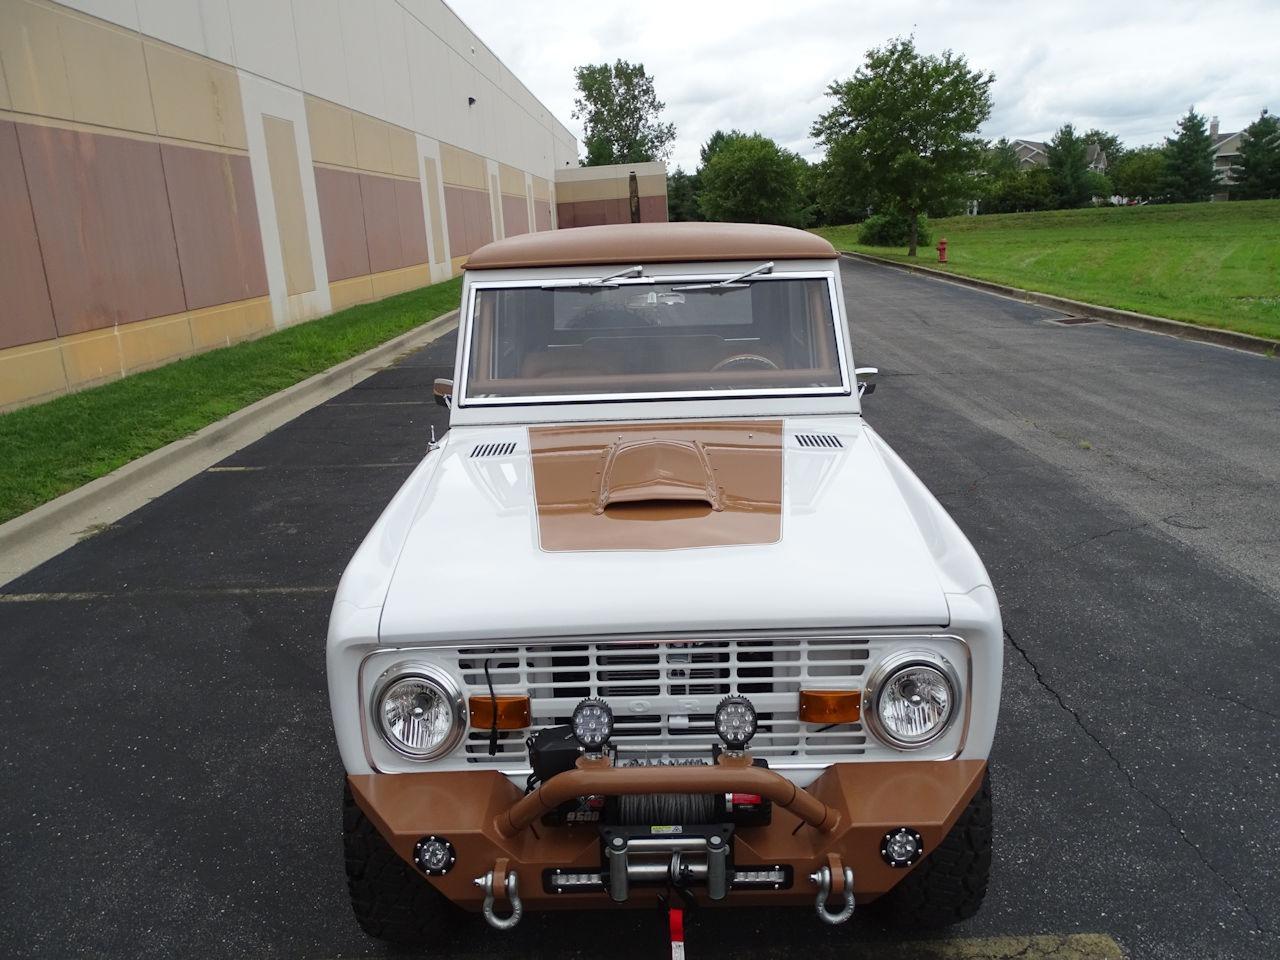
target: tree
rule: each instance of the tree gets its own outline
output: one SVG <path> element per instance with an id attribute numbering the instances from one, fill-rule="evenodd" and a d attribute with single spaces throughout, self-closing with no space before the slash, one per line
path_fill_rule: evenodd
<path id="1" fill-rule="evenodd" d="M 1131 200 L 1151 199 L 1160 195 L 1165 181 L 1165 156 L 1162 149 L 1152 146 L 1144 146 L 1126 152 L 1109 166 L 1108 173 L 1116 192 Z"/>
<path id="2" fill-rule="evenodd" d="M 1040 167 L 1035 167 L 1016 174 L 1001 181 L 986 198 L 986 210 L 993 213 L 1022 212 L 1054 209 L 1056 205 L 1056 198 L 1052 184 L 1050 171 Z"/>
<path id="3" fill-rule="evenodd" d="M 1165 177 L 1162 191 L 1171 202 L 1197 202 L 1209 200 L 1218 184 L 1213 155 L 1213 144 L 1203 117 L 1190 108 L 1188 114 L 1178 122 L 1179 134 L 1167 140 L 1164 148 L 1165 160 Z"/>
<path id="4" fill-rule="evenodd" d="M 668 174 L 667 183 L 668 214 L 671 221 L 691 221 L 703 219 L 698 204 L 698 195 L 700 191 L 700 179 L 698 175 L 686 173 L 678 166 L 673 173 Z"/>
<path id="5" fill-rule="evenodd" d="M 665 159 L 670 153 L 670 145 L 675 136 L 674 124 L 660 122 L 660 115 L 666 104 L 657 99 L 652 78 L 645 71 L 644 66 L 619 59 L 612 65 L 605 63 L 576 67 L 574 73 L 578 92 L 572 117 L 584 121 L 585 166 L 632 163 Z"/>
<path id="6" fill-rule="evenodd" d="M 915 257 L 918 239 L 914 228 L 919 212 L 942 201 L 973 197 L 975 176 L 985 144 L 976 134 L 979 126 L 990 117 L 993 74 L 969 69 L 966 59 L 948 50 L 939 56 L 918 54 L 913 37 L 897 38 L 880 48 L 873 48 L 849 80 L 833 82 L 826 92 L 837 102 L 813 124 L 812 134 L 829 152 L 839 147 L 857 156 L 869 186 L 881 200 L 907 214 L 912 225 L 908 255 Z"/>
<path id="7" fill-rule="evenodd" d="M 1084 143 L 1096 145 L 1103 156 L 1107 167 L 1116 162 L 1124 153 L 1125 149 L 1118 136 L 1097 128 L 1092 128 L 1081 137 Z"/>
<path id="8" fill-rule="evenodd" d="M 1232 168 L 1232 175 L 1235 181 L 1230 188 L 1231 199 L 1269 199 L 1280 198 L 1280 119 L 1264 110 L 1259 118 L 1248 126 L 1242 133 L 1239 151 L 1239 160 Z"/>
<path id="9" fill-rule="evenodd" d="M 717 151 L 732 139 L 744 137 L 748 135 L 736 128 L 728 132 L 717 129 L 700 148 L 700 169 L 706 166 Z"/>
<path id="10" fill-rule="evenodd" d="M 1087 143 L 1076 135 L 1072 124 L 1068 123 L 1061 127 L 1047 145 L 1048 167 L 1058 208 L 1074 208 L 1087 205 L 1092 197 L 1091 186 L 1088 181 Z"/>
<path id="11" fill-rule="evenodd" d="M 833 145 L 819 164 L 815 165 L 816 189 L 819 222 L 830 224 L 841 224 L 859 221 L 867 217 L 874 204 L 874 193 L 870 187 L 868 174 L 862 156 L 851 139 L 846 138 Z"/>
<path id="12" fill-rule="evenodd" d="M 755 133 L 730 138 L 717 150 L 699 174 L 702 186 L 699 202 L 703 215 L 710 220 L 802 225 L 803 198 L 800 179 L 804 160 L 797 155 L 780 147 L 770 138 Z"/>

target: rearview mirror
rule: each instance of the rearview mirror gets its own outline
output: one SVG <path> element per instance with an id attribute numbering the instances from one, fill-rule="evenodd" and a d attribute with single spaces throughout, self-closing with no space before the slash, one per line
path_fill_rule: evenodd
<path id="1" fill-rule="evenodd" d="M 434 381 L 433 390 L 434 399 L 436 404 L 446 408 L 451 407 L 454 387 L 454 382 L 450 379 L 439 378 Z"/>
<path id="2" fill-rule="evenodd" d="M 857 382 L 858 396 L 871 395 L 875 390 L 876 385 L 875 378 L 878 374 L 878 368 L 874 367 L 862 367 L 855 369 L 855 381 Z"/>

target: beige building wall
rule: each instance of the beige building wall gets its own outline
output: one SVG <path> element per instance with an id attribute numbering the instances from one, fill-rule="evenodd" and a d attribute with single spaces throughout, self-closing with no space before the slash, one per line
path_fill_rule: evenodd
<path id="1" fill-rule="evenodd" d="M 49 0 L 0 0 L 0 357 L 0 411 L 55 396 L 451 276 L 474 248 L 496 236 L 552 227 L 550 184 L 557 169 L 577 160 L 576 140 L 441 0 Z"/>

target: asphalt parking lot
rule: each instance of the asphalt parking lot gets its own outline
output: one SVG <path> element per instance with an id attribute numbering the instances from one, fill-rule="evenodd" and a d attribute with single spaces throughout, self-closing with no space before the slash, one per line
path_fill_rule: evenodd
<path id="1" fill-rule="evenodd" d="M 1280 825 L 1280 510 L 1280 361 L 1098 324 L 1059 325 L 1050 311 L 884 268 L 846 262 L 843 268 L 858 361 L 883 370 L 866 415 L 942 500 L 985 558 L 1000 595 L 1008 634 L 1004 702 L 993 759 L 998 842 L 993 884 L 984 910 L 952 936 L 1105 934 L 1137 959 L 1280 956 Z M 330 596 L 351 551 L 446 420 L 428 397 L 432 378 L 452 371 L 452 335 L 336 397 L 0 590 L 0 956 L 15 957 L 341 958 L 381 955 L 382 948 L 359 933 L 347 907 L 339 838 L 341 773 L 328 716 L 323 650 Z M 689 957 L 883 956 L 886 935 L 868 922 L 830 930 L 807 911 L 704 911 L 690 920 Z M 529 917 L 513 935 L 475 927 L 467 955 L 577 956 L 662 957 L 665 944 L 652 914 Z"/>

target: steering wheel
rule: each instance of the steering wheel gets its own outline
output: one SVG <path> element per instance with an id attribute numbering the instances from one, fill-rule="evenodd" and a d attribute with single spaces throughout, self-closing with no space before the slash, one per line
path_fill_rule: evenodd
<path id="1" fill-rule="evenodd" d="M 776 370 L 780 369 L 777 363 L 765 356 L 757 354 L 744 353 L 728 357 L 718 362 L 711 368 L 711 372 L 739 369 L 748 370 Z"/>

